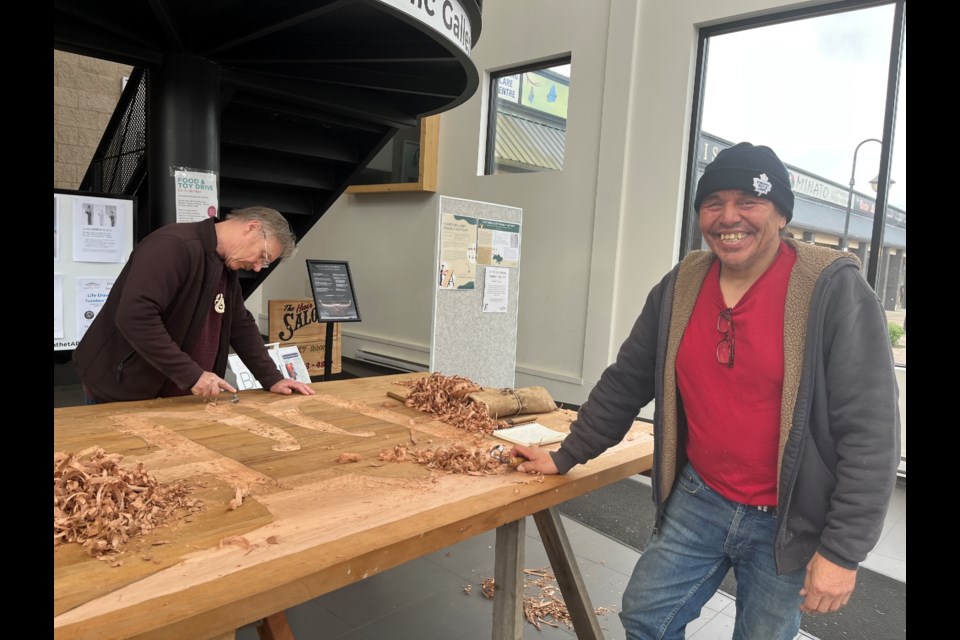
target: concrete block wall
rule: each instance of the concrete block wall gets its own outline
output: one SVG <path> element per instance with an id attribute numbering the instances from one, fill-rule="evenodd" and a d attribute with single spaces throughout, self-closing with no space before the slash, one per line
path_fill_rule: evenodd
<path id="1" fill-rule="evenodd" d="M 79 186 L 122 92 L 123 76 L 129 76 L 132 70 L 131 66 L 54 50 L 54 188 L 75 189 Z"/>

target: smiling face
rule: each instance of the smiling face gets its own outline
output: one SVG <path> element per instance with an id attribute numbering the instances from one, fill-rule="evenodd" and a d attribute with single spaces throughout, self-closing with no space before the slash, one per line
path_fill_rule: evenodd
<path id="1" fill-rule="evenodd" d="M 780 231 L 786 224 L 786 218 L 780 214 L 771 200 L 740 190 L 730 189 L 716 191 L 703 199 L 699 212 L 700 229 L 709 247 L 718 257 L 724 270 L 730 275 L 758 278 L 775 259 L 780 241 Z"/>

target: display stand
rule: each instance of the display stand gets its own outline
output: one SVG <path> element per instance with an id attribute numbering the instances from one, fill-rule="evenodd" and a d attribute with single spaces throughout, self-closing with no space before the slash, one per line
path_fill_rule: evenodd
<path id="1" fill-rule="evenodd" d="M 307 260 L 308 276 L 319 321 L 326 323 L 326 336 L 324 354 L 324 381 L 329 381 L 332 369 L 334 322 L 361 322 L 348 262 L 344 261 Z"/>

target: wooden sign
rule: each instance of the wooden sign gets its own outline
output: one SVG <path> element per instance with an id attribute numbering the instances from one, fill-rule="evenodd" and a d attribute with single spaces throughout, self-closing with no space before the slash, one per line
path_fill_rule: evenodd
<path id="1" fill-rule="evenodd" d="M 268 309 L 269 329 L 268 342 L 279 342 L 281 346 L 297 346 L 311 376 L 324 375 L 324 359 L 326 324 L 319 322 L 313 299 L 304 299 L 270 300 Z M 331 373 L 340 373 L 342 366 L 341 326 L 338 322 L 334 327 L 334 332 Z"/>

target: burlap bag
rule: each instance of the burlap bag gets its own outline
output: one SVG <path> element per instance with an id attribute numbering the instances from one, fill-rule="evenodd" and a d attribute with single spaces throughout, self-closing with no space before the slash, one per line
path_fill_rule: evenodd
<path id="1" fill-rule="evenodd" d="M 544 387 L 537 386 L 514 389 L 486 389 L 482 391 L 469 394 L 467 398 L 482 403 L 487 407 L 488 414 L 491 418 L 502 419 L 524 414 L 534 414 L 552 412 L 558 407 L 548 392 Z"/>

